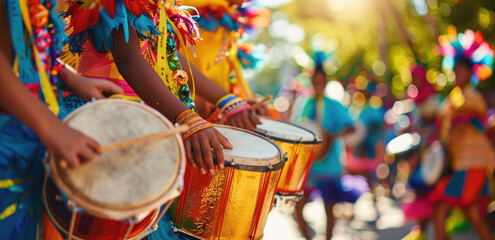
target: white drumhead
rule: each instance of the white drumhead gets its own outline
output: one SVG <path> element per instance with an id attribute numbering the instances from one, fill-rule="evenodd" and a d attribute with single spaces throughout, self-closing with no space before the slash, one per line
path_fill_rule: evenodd
<path id="1" fill-rule="evenodd" d="M 63 189 L 71 199 L 76 199 L 96 205 L 106 209 L 125 209 L 142 207 L 155 202 L 170 191 L 179 176 L 183 146 L 178 135 L 172 137 L 150 141 L 103 154 L 92 162 L 81 165 L 74 169 L 57 168 L 58 172 L 62 180 Z M 170 129 L 173 125 L 155 111 L 145 105 L 122 100 L 104 100 L 88 104 L 77 110 L 66 118 L 66 123 L 73 128 L 78 130 L 97 141 L 102 146 Z"/>
<path id="2" fill-rule="evenodd" d="M 272 166 L 281 162 L 282 154 L 280 148 L 271 141 L 261 136 L 245 130 L 227 126 L 216 125 L 215 127 L 220 133 L 226 137 L 233 146 L 233 149 L 223 149 L 225 162 L 233 162 L 236 164 L 240 164 L 248 166 L 267 166 L 272 165 Z"/>
<path id="3" fill-rule="evenodd" d="M 430 186 L 436 183 L 440 177 L 444 168 L 445 156 L 445 152 L 440 142 L 437 141 L 430 144 L 423 155 L 421 161 L 421 174 L 423 177 L 425 183 Z"/>
<path id="4" fill-rule="evenodd" d="M 420 135 L 416 133 L 410 134 L 412 133 L 405 133 L 393 139 L 387 144 L 386 149 L 387 153 L 392 154 L 397 154 L 405 152 L 415 147 L 420 143 L 421 139 Z"/>
<path id="5" fill-rule="evenodd" d="M 315 134 L 303 128 L 292 124 L 270 119 L 265 118 L 261 118 L 262 124 L 257 126 L 256 131 L 267 133 L 265 135 L 270 138 L 274 137 L 280 139 L 286 139 L 290 141 L 300 141 L 298 140 L 307 141 L 315 141 L 316 139 Z"/>

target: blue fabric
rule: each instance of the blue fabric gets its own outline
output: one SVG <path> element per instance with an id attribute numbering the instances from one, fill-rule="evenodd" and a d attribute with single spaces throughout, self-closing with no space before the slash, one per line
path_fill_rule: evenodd
<path id="1" fill-rule="evenodd" d="M 17 208 L 14 214 L 3 219 L 0 219 L 0 239 L 35 239 L 36 233 L 36 226 L 40 222 L 41 210 L 40 204 L 43 179 L 43 167 L 41 161 L 45 153 L 45 149 L 37 137 L 25 126 L 15 118 L 9 115 L 0 115 L 0 180 L 13 179 L 26 179 L 26 180 L 11 187 L 7 188 L 0 188 L 0 212 L 4 211 L 6 207 L 14 203 L 18 204 Z"/>
<path id="2" fill-rule="evenodd" d="M 174 231 L 173 230 L 173 225 L 169 220 L 169 213 L 167 212 L 160 220 L 158 224 L 158 229 L 147 236 L 148 240 L 181 240 L 186 239 L 180 236 L 176 236 Z"/>
<path id="3" fill-rule="evenodd" d="M 324 98 L 324 106 L 323 121 L 322 123 L 324 128 L 328 131 L 333 134 L 338 134 L 347 128 L 353 125 L 353 121 L 351 117 L 348 112 L 348 109 L 344 107 L 341 103 L 335 100 L 328 98 Z"/>
<path id="4" fill-rule="evenodd" d="M 361 157 L 372 158 L 376 158 L 376 153 L 375 148 L 377 144 L 382 138 L 382 132 L 384 125 L 384 114 L 385 112 L 383 108 L 376 108 L 368 107 L 363 109 L 359 116 L 359 119 L 364 125 L 366 127 L 367 133 L 362 143 L 355 147 L 354 156 Z"/>
<path id="5" fill-rule="evenodd" d="M 215 16 L 210 12 L 205 12 L 197 21 L 199 27 L 203 29 L 211 32 L 215 32 L 221 27 L 222 27 L 226 28 L 229 32 L 233 31 L 237 31 L 239 28 L 239 23 L 237 22 L 233 19 L 226 13 L 224 13 L 220 19 L 215 18 Z"/>
<path id="6" fill-rule="evenodd" d="M 339 134 L 347 128 L 353 125 L 353 121 L 349 114 L 347 109 L 343 105 L 337 101 L 329 98 L 324 98 L 322 113 L 318 113 L 318 104 L 316 100 L 308 100 L 305 108 L 305 112 L 310 114 L 309 118 L 317 119 L 317 115 L 322 115 L 322 125 L 325 130 L 334 135 Z M 343 140 L 335 139 L 327 155 L 323 159 L 315 160 L 310 171 L 310 179 L 314 176 L 340 176 L 342 172 L 341 162 L 342 154 L 345 150 Z"/>
<path id="7" fill-rule="evenodd" d="M 456 197 L 461 197 L 463 192 L 466 176 L 466 170 L 461 170 L 455 172 L 447 185 L 445 191 L 446 195 Z"/>
<path id="8" fill-rule="evenodd" d="M 323 199 L 324 203 L 328 204 L 332 204 L 342 202 L 346 202 L 355 203 L 360 196 L 364 193 L 369 192 L 369 187 L 365 177 L 359 176 L 346 175 L 342 177 L 331 177 L 315 179 L 309 184 L 309 190 L 311 190 L 311 187 L 316 187 L 320 192 Z"/>
<path id="9" fill-rule="evenodd" d="M 19 77 L 23 83 L 38 83 L 39 81 L 38 73 L 35 69 L 32 59 L 32 45 L 34 40 L 30 35 L 26 42 L 24 37 L 26 32 L 20 11 L 19 0 L 4 0 L 4 4 L 7 10 L 9 17 L 10 34 L 14 50 L 14 55 L 19 57 Z M 64 24 L 53 9 L 49 13 L 51 23 L 55 25 L 56 34 L 51 36 L 59 41 L 55 43 L 57 49 L 62 49 L 62 40 L 65 36 L 64 29 Z M 52 1 L 54 8 L 57 6 L 56 1 Z M 47 54 L 51 54 L 48 51 Z"/>

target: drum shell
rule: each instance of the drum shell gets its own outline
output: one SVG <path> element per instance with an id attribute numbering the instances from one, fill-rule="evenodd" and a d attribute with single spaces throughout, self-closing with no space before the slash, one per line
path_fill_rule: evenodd
<path id="1" fill-rule="evenodd" d="M 284 153 L 287 153 L 287 161 L 282 171 L 280 179 L 277 188 L 277 194 L 286 195 L 299 194 L 303 192 L 309 173 L 318 149 L 319 143 L 296 143 L 279 140 L 272 140 L 280 146 Z"/>
<path id="2" fill-rule="evenodd" d="M 281 169 L 263 172 L 240 170 L 234 167 L 226 167 L 222 170 L 218 169 L 215 175 L 201 175 L 198 169 L 186 164 L 185 183 L 183 191 L 179 198 L 175 200 L 170 209 L 170 216 L 176 227 L 187 234 L 202 239 L 262 239 L 263 230 L 271 207 L 277 183 L 281 173 Z"/>
<path id="3" fill-rule="evenodd" d="M 75 213 L 75 218 L 73 234 L 73 239 L 103 240 L 123 239 L 130 225 L 128 222 L 102 218 L 84 213 Z M 60 192 L 56 187 L 51 178 L 47 177 L 43 188 L 43 198 L 45 205 L 47 214 L 55 227 L 66 236 L 68 235 L 71 219 L 72 212 L 58 196 L 60 196 Z M 159 209 L 154 209 L 142 219 L 135 223 L 126 239 L 128 240 L 135 239 L 139 239 L 145 236 L 148 232 L 148 231 L 155 222 L 159 211 Z"/>

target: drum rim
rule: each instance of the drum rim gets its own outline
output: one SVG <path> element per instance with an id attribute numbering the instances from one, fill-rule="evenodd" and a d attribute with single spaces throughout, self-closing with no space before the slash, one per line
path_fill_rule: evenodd
<path id="1" fill-rule="evenodd" d="M 297 136 L 285 134 L 282 134 L 267 130 L 261 129 L 257 127 L 254 131 L 255 132 L 261 135 L 269 138 L 273 140 L 282 142 L 291 143 L 313 144 L 317 144 L 321 143 L 321 138 L 317 137 L 315 133 L 303 127 L 290 123 L 264 117 L 260 117 L 261 120 L 265 119 L 268 120 L 282 123 L 290 125 L 308 132 L 312 134 L 314 138 L 312 139 L 314 140 L 304 140 L 301 138 L 298 139 Z"/>
<path id="2" fill-rule="evenodd" d="M 70 230 L 63 228 L 59 221 L 54 218 L 54 214 L 52 206 L 49 202 L 45 192 L 47 181 L 50 176 L 46 175 L 44 180 L 42 192 L 42 196 L 44 204 L 46 214 L 57 230 L 62 232 L 67 235 Z M 152 218 L 150 219 L 150 223 L 146 226 L 142 232 L 137 234 L 133 237 L 124 239 L 125 240 L 136 240 L 141 239 L 149 234 L 149 229 L 151 229 L 154 224 L 157 223 L 157 218 L 160 211 L 160 207 L 156 208 L 149 211 L 154 211 Z M 86 239 L 73 235 L 71 239 L 80 240 L 84 240 Z M 119 220 L 108 218 L 110 220 L 114 220 L 119 221 Z M 56 186 L 56 182 L 52 179 L 52 180 Z M 82 214 L 77 212 L 73 214 Z M 96 216 L 99 217 L 101 216 Z"/>
<path id="3" fill-rule="evenodd" d="M 280 158 L 278 162 L 272 165 L 271 166 L 271 161 L 279 157 L 271 158 L 265 158 L 265 160 L 268 160 L 268 165 L 264 164 L 265 165 L 248 165 L 243 162 L 250 160 L 254 160 L 252 158 L 242 157 L 237 158 L 231 157 L 225 157 L 225 167 L 235 167 L 236 169 L 248 171 L 260 172 L 264 172 L 275 171 L 283 168 L 287 160 L 287 156 L 283 151 L 278 144 L 277 144 L 272 140 L 268 138 L 251 131 L 231 126 L 226 125 L 214 124 L 215 129 L 222 128 L 229 129 L 246 133 L 262 139 L 273 145 L 279 153 Z M 239 163 L 235 162 L 237 161 L 242 161 Z M 217 158 L 214 158 L 215 163 Z"/>
<path id="4" fill-rule="evenodd" d="M 394 156 L 405 154 L 416 150 L 420 148 L 422 143 L 423 143 L 423 139 L 421 139 L 421 135 L 415 132 L 409 133 L 411 132 L 406 132 L 395 137 L 386 144 L 385 149 L 386 153 L 392 155 L 396 155 Z M 414 144 L 408 149 L 398 152 L 393 152 L 389 151 L 389 147 L 388 147 L 391 142 L 401 136 L 402 136 L 407 134 L 411 134 L 410 135 L 414 136 L 414 134 L 418 134 L 420 137 L 419 141 L 418 143 L 414 145 Z"/>
<path id="5" fill-rule="evenodd" d="M 159 193 L 152 194 L 148 199 L 141 200 L 140 202 L 127 205 L 126 206 L 101 203 L 92 200 L 85 197 L 81 197 L 77 189 L 69 186 L 59 173 L 59 167 L 55 162 L 53 158 L 53 154 L 49 154 L 48 166 L 50 174 L 54 181 L 56 186 L 67 195 L 69 199 L 76 202 L 78 206 L 91 214 L 99 217 L 108 218 L 119 220 L 128 218 L 140 213 L 156 208 L 173 199 L 180 195 L 181 190 L 183 183 L 183 178 L 185 171 L 185 149 L 182 140 L 179 134 L 175 134 L 176 145 L 180 148 L 177 150 L 179 163 L 177 164 L 177 168 L 174 172 L 175 176 L 175 180 L 170 181 Z M 63 120 L 64 123 L 70 119 L 71 117 L 87 108 L 91 105 L 109 103 L 120 103 L 129 104 L 138 107 L 147 111 L 159 118 L 164 124 L 171 128 L 175 126 L 172 123 L 156 110 L 141 103 L 120 99 L 103 99 L 91 102 L 75 110 Z"/>
<path id="6" fill-rule="evenodd" d="M 430 175 L 428 176 L 425 175 L 425 170 L 426 168 L 421 167 L 420 171 L 421 171 L 422 180 L 424 181 L 426 185 L 431 186 L 435 184 L 441 177 L 443 170 L 444 172 L 445 166 L 445 162 L 446 152 L 445 147 L 438 141 L 439 142 L 435 141 L 439 145 L 435 146 L 438 147 L 439 153 L 443 157 L 439 158 L 442 164 L 441 163 L 442 166 L 434 171 L 429 171 Z M 431 144 L 425 148 L 421 154 L 421 158 L 420 162 L 422 166 L 426 165 L 427 157 L 426 159 L 427 154 L 431 154 L 433 152 L 431 149 Z"/>

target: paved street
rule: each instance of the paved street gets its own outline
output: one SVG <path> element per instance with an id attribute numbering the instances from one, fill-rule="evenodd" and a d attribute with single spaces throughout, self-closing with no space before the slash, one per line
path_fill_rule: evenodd
<path id="1" fill-rule="evenodd" d="M 400 239 L 406 235 L 414 224 L 405 222 L 402 212 L 398 207 L 398 203 L 388 198 L 379 198 L 376 202 L 376 207 L 373 206 L 371 195 L 363 195 L 354 206 L 349 204 L 342 204 L 338 207 L 334 208 L 334 212 L 339 215 L 339 219 L 333 231 L 334 235 L 332 240 L 396 240 Z M 265 229 L 264 236 L 265 240 L 277 239 L 292 240 L 304 240 L 298 229 L 297 225 L 292 216 L 293 208 L 285 209 L 273 209 L 269 216 Z M 322 199 L 318 198 L 312 202 L 308 203 L 305 208 L 303 214 L 311 227 L 315 232 L 314 240 L 325 240 L 325 231 L 326 219 Z M 474 231 L 470 230 L 461 234 L 457 234 L 451 238 L 453 240 L 478 239 Z M 432 240 L 433 232 L 430 225 L 428 233 Z M 354 219 L 350 221 L 354 209 Z"/>

